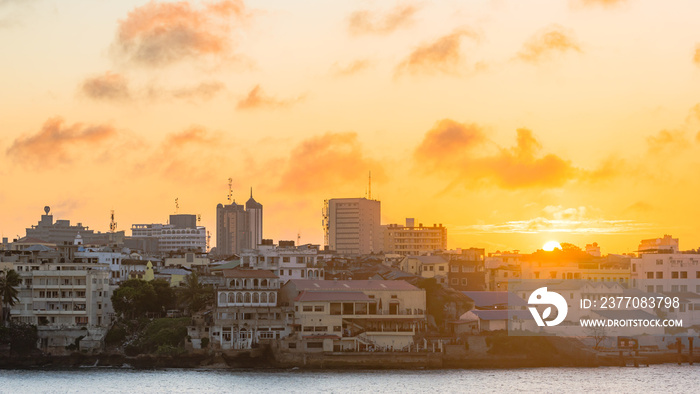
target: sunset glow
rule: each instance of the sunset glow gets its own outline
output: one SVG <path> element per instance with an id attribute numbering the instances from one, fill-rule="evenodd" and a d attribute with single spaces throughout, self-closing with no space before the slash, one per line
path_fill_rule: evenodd
<path id="1" fill-rule="evenodd" d="M 370 170 L 373 196 L 382 201 L 382 223 L 403 223 L 407 216 L 448 227 L 448 246 L 535 251 L 547 233 L 566 232 L 568 241 L 581 247 L 594 241 L 619 254 L 636 250 L 638 240 L 671 233 L 689 247 L 700 245 L 693 219 L 700 215 L 694 196 L 700 191 L 700 179 L 694 173 L 700 146 L 700 66 L 696 15 L 700 12 L 700 3 L 688 0 L 666 3 L 662 13 L 656 1 L 546 1 L 536 7 L 521 1 L 415 2 L 292 2 L 272 0 L 172 1 L 129 0 L 116 2 L 69 1 L 57 8 L 49 1 L 0 1 L 0 44 L 3 49 L 0 78 L 0 176 L 5 186 L 0 191 L 0 233 L 13 239 L 38 220 L 45 205 L 50 205 L 57 219 L 69 219 L 106 232 L 112 208 L 121 231 L 136 223 L 162 222 L 175 211 L 174 198 L 180 198 L 179 212 L 201 214 L 201 225 L 214 230 L 216 204 L 226 202 L 229 178 L 233 178 L 233 198 L 244 202 L 252 186 L 257 200 L 265 205 L 265 238 L 299 240 L 303 243 L 323 243 L 320 212 L 325 198 L 366 196 Z"/>
<path id="2" fill-rule="evenodd" d="M 555 249 L 562 249 L 560 244 L 556 241 L 548 241 L 548 242 L 544 244 L 542 248 L 543 248 L 544 251 L 552 251 Z"/>

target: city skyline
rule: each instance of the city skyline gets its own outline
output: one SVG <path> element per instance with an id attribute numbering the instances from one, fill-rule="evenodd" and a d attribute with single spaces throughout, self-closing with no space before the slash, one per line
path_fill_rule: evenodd
<path id="1" fill-rule="evenodd" d="M 640 240 L 670 234 L 681 239 L 683 250 L 700 246 L 695 220 L 700 211 L 692 196 L 700 190 L 700 181 L 692 172 L 700 145 L 700 100 L 696 92 L 700 77 L 700 35 L 692 35 L 699 4 L 686 0 L 667 5 L 661 14 L 653 1 L 543 1 L 534 6 L 515 1 L 442 2 L 438 4 L 404 1 L 387 4 L 364 1 L 293 4 L 277 1 L 149 2 L 131 0 L 108 5 L 85 1 L 65 3 L 38 0 L 0 2 L 0 41 L 8 61 L 0 65 L 4 94 L 0 96 L 0 174 L 5 185 L 0 192 L 0 234 L 11 239 L 24 232 L 49 204 L 58 219 L 68 219 L 107 232 L 112 208 L 123 231 L 135 223 L 158 223 L 175 211 L 174 199 L 179 198 L 181 212 L 203 215 L 201 225 L 216 229 L 216 204 L 226 203 L 230 177 L 237 202 L 245 202 L 250 185 L 265 208 L 264 237 L 322 244 L 321 208 L 326 199 L 364 197 L 371 170 L 373 196 L 382 202 L 382 224 L 403 223 L 408 216 L 428 224 L 441 223 L 448 228 L 448 247 L 533 251 L 552 240 L 580 245 L 597 242 L 605 253 L 633 252 Z"/>

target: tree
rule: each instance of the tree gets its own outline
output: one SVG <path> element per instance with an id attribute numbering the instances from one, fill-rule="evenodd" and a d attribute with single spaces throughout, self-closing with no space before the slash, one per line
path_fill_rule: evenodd
<path id="1" fill-rule="evenodd" d="M 198 273 L 194 272 L 185 278 L 185 286 L 180 291 L 180 299 L 190 313 L 194 313 L 204 308 L 208 302 L 212 301 L 214 293 L 213 290 L 210 286 L 206 287 L 199 281 Z"/>
<path id="2" fill-rule="evenodd" d="M 118 313 L 132 318 L 144 316 L 149 312 L 160 312 L 163 308 L 159 308 L 157 294 L 152 285 L 148 282 L 138 279 L 131 279 L 122 283 L 113 293 L 111 298 L 114 310 Z"/>
<path id="3" fill-rule="evenodd" d="M 17 287 L 20 285 L 21 281 L 19 274 L 13 270 L 5 270 L 0 278 L 0 298 L 2 298 L 2 303 L 3 307 L 2 314 L 2 322 L 4 323 L 9 320 L 10 312 L 11 307 L 15 305 L 15 303 L 19 301 Z"/>

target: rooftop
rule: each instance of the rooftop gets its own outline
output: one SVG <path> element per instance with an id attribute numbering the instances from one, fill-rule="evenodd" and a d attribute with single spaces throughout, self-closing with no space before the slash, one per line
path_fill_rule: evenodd
<path id="1" fill-rule="evenodd" d="M 275 279 L 280 278 L 269 270 L 247 269 L 235 268 L 233 269 L 227 269 L 223 270 L 224 277 L 231 278 L 266 278 Z"/>
<path id="2" fill-rule="evenodd" d="M 371 299 L 365 294 L 361 292 L 345 291 L 341 292 L 325 291 L 302 291 L 294 301 L 304 302 L 323 301 L 371 301 Z"/>
<path id="3" fill-rule="evenodd" d="M 476 308 L 481 308 L 492 307 L 500 305 L 509 306 L 526 306 L 527 304 L 524 300 L 512 292 L 502 291 L 462 291 L 463 294 L 473 300 Z"/>
<path id="4" fill-rule="evenodd" d="M 294 285 L 297 290 L 327 290 L 336 291 L 367 290 L 399 290 L 420 291 L 422 290 L 402 280 L 391 281 L 393 280 L 320 280 L 298 279 L 293 279 L 288 281 L 287 285 Z"/>

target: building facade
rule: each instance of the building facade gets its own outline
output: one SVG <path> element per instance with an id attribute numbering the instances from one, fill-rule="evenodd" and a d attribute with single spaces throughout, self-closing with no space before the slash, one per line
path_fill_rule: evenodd
<path id="1" fill-rule="evenodd" d="M 245 205 L 235 203 L 235 201 L 227 205 L 217 204 L 217 232 L 216 236 L 217 242 L 216 250 L 218 255 L 222 256 L 239 255 L 243 249 L 253 249 L 262 243 L 263 227 L 263 205 L 254 200 L 251 188 L 251 194 L 249 199 Z"/>
<path id="2" fill-rule="evenodd" d="M 381 201 L 364 198 L 338 198 L 324 201 L 323 216 L 324 238 L 325 245 L 341 254 L 367 254 L 379 252 L 384 248 L 383 231 L 381 225 Z"/>
<path id="3" fill-rule="evenodd" d="M 50 214 L 50 206 L 44 207 L 45 213 L 37 224 L 26 229 L 26 238 L 33 238 L 42 240 L 45 242 L 60 245 L 71 243 L 79 233 L 86 244 L 99 244 L 103 245 L 114 244 L 123 244 L 124 240 L 124 231 L 109 233 L 96 232 L 78 222 L 76 225 L 71 225 L 70 220 L 57 220 L 54 222 L 53 215 Z"/>
<path id="4" fill-rule="evenodd" d="M 406 225 L 392 224 L 382 226 L 384 242 L 383 251 L 386 253 L 392 253 L 404 256 L 411 255 L 418 255 L 433 251 L 447 250 L 447 229 L 440 224 L 435 224 L 431 227 L 424 227 L 421 222 L 416 227 L 414 218 L 406 218 Z"/>
<path id="5" fill-rule="evenodd" d="M 283 284 L 292 279 L 325 279 L 325 265 L 323 262 L 323 256 L 319 255 L 319 245 L 305 245 L 295 246 L 293 241 L 280 241 L 279 245 L 275 245 L 269 240 L 264 240 L 262 245 L 260 245 L 255 249 L 246 249 L 241 252 L 241 266 L 252 268 L 270 270 L 278 277 Z"/>
<path id="6" fill-rule="evenodd" d="M 158 240 L 157 244 L 158 252 L 163 253 L 183 251 L 193 251 L 202 253 L 207 251 L 206 235 L 206 228 L 202 226 L 196 226 L 196 215 L 170 215 L 170 224 L 133 224 L 131 228 L 132 234 L 132 238 L 139 239 L 143 239 L 154 238 Z"/>

